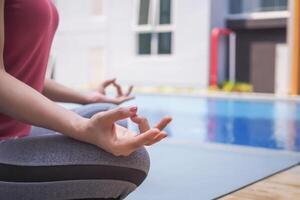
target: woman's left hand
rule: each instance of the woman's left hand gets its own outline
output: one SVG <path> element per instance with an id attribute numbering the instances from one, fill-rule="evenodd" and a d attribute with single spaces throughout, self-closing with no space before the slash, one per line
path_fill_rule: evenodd
<path id="1" fill-rule="evenodd" d="M 134 97 L 131 93 L 133 89 L 133 86 L 130 86 L 126 92 L 123 92 L 123 90 L 121 86 L 116 81 L 116 79 L 109 79 L 100 84 L 97 91 L 91 92 L 86 94 L 88 104 L 89 103 L 111 103 L 119 105 L 120 104 L 126 101 L 128 101 L 134 99 Z M 116 90 L 116 94 L 117 93 L 115 97 L 110 97 L 106 96 L 106 88 L 112 85 Z"/>

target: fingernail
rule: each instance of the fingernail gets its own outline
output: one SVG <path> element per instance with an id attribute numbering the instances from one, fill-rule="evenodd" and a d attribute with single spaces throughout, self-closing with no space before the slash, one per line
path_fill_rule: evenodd
<path id="1" fill-rule="evenodd" d="M 137 106 L 133 106 L 128 109 L 132 112 L 136 112 L 137 110 Z"/>

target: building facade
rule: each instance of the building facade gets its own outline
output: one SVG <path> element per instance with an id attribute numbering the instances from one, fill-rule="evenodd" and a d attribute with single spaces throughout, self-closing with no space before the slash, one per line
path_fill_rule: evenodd
<path id="1" fill-rule="evenodd" d="M 210 5 L 210 0 L 204 0 L 200 1 L 190 0 L 181 1 L 177 0 L 78 0 L 74 4 L 67 0 L 57 0 L 56 3 L 61 16 L 61 21 L 53 49 L 53 57 L 55 65 L 55 79 L 68 85 L 78 87 L 94 86 L 105 78 L 116 77 L 124 84 L 133 84 L 139 86 L 162 86 L 160 85 L 206 88 L 208 81 L 209 59 Z"/>
<path id="2" fill-rule="evenodd" d="M 236 49 L 236 80 L 252 84 L 255 92 L 288 94 L 289 82 L 289 73 L 287 35 L 287 27 L 289 16 L 287 0 L 182 0 L 77 0 L 75 4 L 67 0 L 55 0 L 60 14 L 60 24 L 53 49 L 52 57 L 55 67 L 54 76 L 58 81 L 70 86 L 80 88 L 95 87 L 101 80 L 112 77 L 116 77 L 124 84 L 133 84 L 139 86 L 165 86 L 192 87 L 200 89 L 207 89 L 209 85 L 210 63 L 210 32 L 215 27 L 226 27 L 231 29 L 237 34 Z M 218 79 L 219 83 L 228 79 L 228 41 L 222 38 L 220 42 L 219 72 Z"/>
<path id="3" fill-rule="evenodd" d="M 287 33 L 290 14 L 288 10 L 288 4 L 287 0 L 262 0 L 260 1 L 253 1 L 253 6 L 249 5 L 248 9 L 243 8 L 242 5 L 231 10 L 232 13 L 237 13 L 232 17 L 227 19 L 227 27 L 233 30 L 237 33 L 237 61 L 237 80 L 251 83 L 255 92 L 272 93 L 276 93 L 280 95 L 285 95 L 289 93 L 290 85 L 290 67 L 288 55 L 288 37 Z M 236 0 L 231 0 L 234 4 Z"/>
<path id="4" fill-rule="evenodd" d="M 212 27 L 225 27 L 230 29 L 235 32 L 236 36 L 236 71 L 235 77 L 236 81 L 250 83 L 253 87 L 254 92 L 271 93 L 275 93 L 279 95 L 288 95 L 290 87 L 290 70 L 288 36 L 287 32 L 290 15 L 287 0 L 229 0 L 231 1 L 214 0 L 212 3 L 212 13 L 216 13 L 212 22 Z M 222 53 L 226 55 L 220 58 L 220 67 L 219 81 L 228 79 L 228 52 L 226 49 L 228 44 L 226 41 L 221 43 Z M 228 6 L 227 12 L 218 13 L 219 8 Z"/>

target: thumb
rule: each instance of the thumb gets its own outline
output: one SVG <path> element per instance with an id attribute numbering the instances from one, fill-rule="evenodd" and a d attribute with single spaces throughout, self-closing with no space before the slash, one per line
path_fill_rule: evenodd
<path id="1" fill-rule="evenodd" d="M 132 106 L 130 107 L 120 107 L 110 110 L 106 111 L 102 113 L 102 119 L 106 119 L 108 122 L 113 123 L 119 120 L 120 120 L 135 116 L 137 112 L 137 108 L 136 106 Z"/>

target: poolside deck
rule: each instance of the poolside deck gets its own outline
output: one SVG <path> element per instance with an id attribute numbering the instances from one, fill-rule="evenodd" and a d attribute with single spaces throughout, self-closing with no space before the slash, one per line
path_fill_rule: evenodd
<path id="1" fill-rule="evenodd" d="M 144 183 L 126 199 L 131 200 L 172 200 L 183 199 L 190 200 L 199 199 L 203 200 L 214 199 L 223 195 L 231 192 L 263 178 L 293 166 L 297 165 L 300 161 L 300 157 L 299 153 L 259 148 L 220 144 L 192 142 L 169 138 L 153 147 L 147 148 L 151 158 L 151 169 L 148 177 Z"/>
<path id="2" fill-rule="evenodd" d="M 238 191 L 219 199 L 220 200 L 238 200 L 236 199 L 243 200 L 261 200 L 286 199 L 293 200 L 300 199 L 300 165 L 297 166 L 282 172 L 263 180 L 258 182 Z"/>

